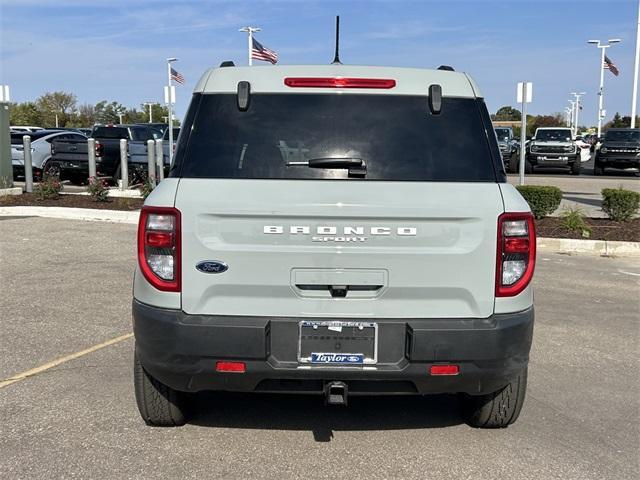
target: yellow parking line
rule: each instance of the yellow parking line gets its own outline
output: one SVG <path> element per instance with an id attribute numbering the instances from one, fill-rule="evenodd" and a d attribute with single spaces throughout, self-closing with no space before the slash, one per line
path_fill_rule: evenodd
<path id="1" fill-rule="evenodd" d="M 105 347 L 110 346 L 130 338 L 133 336 L 133 333 L 129 333 L 121 336 L 116 337 L 83 350 L 71 354 L 57 359 L 27 371 L 20 373 L 2 381 L 0 381 L 0 388 L 2 388 L 48 370 L 62 364 L 96 351 Z"/>

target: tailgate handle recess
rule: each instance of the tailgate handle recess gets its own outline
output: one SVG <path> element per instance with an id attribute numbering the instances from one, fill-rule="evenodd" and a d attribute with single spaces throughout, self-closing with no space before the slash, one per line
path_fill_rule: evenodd
<path id="1" fill-rule="evenodd" d="M 302 290 L 312 290 L 321 291 L 328 290 L 333 298 L 345 298 L 349 291 L 379 291 L 384 285 L 331 285 L 309 284 L 296 284 L 296 287 Z"/>

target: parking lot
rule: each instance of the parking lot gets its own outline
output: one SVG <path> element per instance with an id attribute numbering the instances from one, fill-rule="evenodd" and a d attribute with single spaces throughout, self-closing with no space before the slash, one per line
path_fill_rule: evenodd
<path id="1" fill-rule="evenodd" d="M 321 398 L 209 394 L 197 396 L 198 414 L 187 427 L 168 429 L 145 427 L 137 412 L 132 387 L 132 338 L 127 336 L 111 344 L 10 384 L 1 381 L 131 332 L 130 309 L 135 226 L 35 218 L 4 217 L 0 219 L 0 265 L 1 303 L 0 410 L 2 417 L 0 440 L 0 470 L 3 478 L 450 478 L 510 478 L 615 479 L 634 478 L 638 471 L 640 388 L 638 373 L 640 260 L 636 259 L 593 258 L 540 253 L 535 281 L 537 318 L 527 398 L 520 421 L 506 430 L 474 430 L 463 424 L 456 410 L 454 396 L 353 398 L 348 407 L 325 408 Z"/>

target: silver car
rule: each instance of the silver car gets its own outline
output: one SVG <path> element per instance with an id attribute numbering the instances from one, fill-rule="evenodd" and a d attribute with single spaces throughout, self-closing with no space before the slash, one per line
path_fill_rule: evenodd
<path id="1" fill-rule="evenodd" d="M 23 137 L 28 134 L 31 138 L 31 143 L 32 165 L 34 174 L 34 178 L 41 178 L 44 172 L 55 176 L 58 172 L 54 171 L 48 172 L 52 167 L 49 162 L 51 158 L 51 144 L 53 140 L 61 140 L 82 139 L 87 137 L 79 133 L 71 131 L 45 130 L 39 130 L 41 131 L 26 133 L 27 132 L 11 133 L 11 153 L 14 178 L 24 177 L 24 150 Z"/>

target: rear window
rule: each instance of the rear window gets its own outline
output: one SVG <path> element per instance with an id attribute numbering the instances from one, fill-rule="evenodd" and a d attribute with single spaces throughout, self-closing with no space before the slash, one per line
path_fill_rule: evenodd
<path id="1" fill-rule="evenodd" d="M 19 144 L 23 144 L 23 138 L 26 134 L 30 137 L 32 142 L 46 136 L 56 133 L 55 131 L 49 131 L 41 130 L 37 132 L 30 132 L 24 131 L 26 132 L 11 133 L 11 144 L 14 145 Z"/>
<path id="2" fill-rule="evenodd" d="M 254 94 L 246 112 L 238 111 L 236 95 L 230 94 L 211 94 L 202 96 L 192 124 L 183 126 L 191 133 L 181 138 L 187 145 L 179 145 L 174 175 L 202 178 L 285 179 L 350 179 L 347 168 L 312 168 L 305 164 L 311 160 L 328 158 L 361 159 L 366 166 L 365 180 L 410 181 L 496 181 L 492 154 L 480 109 L 485 108 L 474 99 L 444 98 L 441 113 L 437 115 L 430 114 L 426 96 L 335 94 Z"/>
<path id="3" fill-rule="evenodd" d="M 129 139 L 128 129 L 121 127 L 97 127 L 93 129 L 92 137 L 96 138 L 113 139 Z"/>

